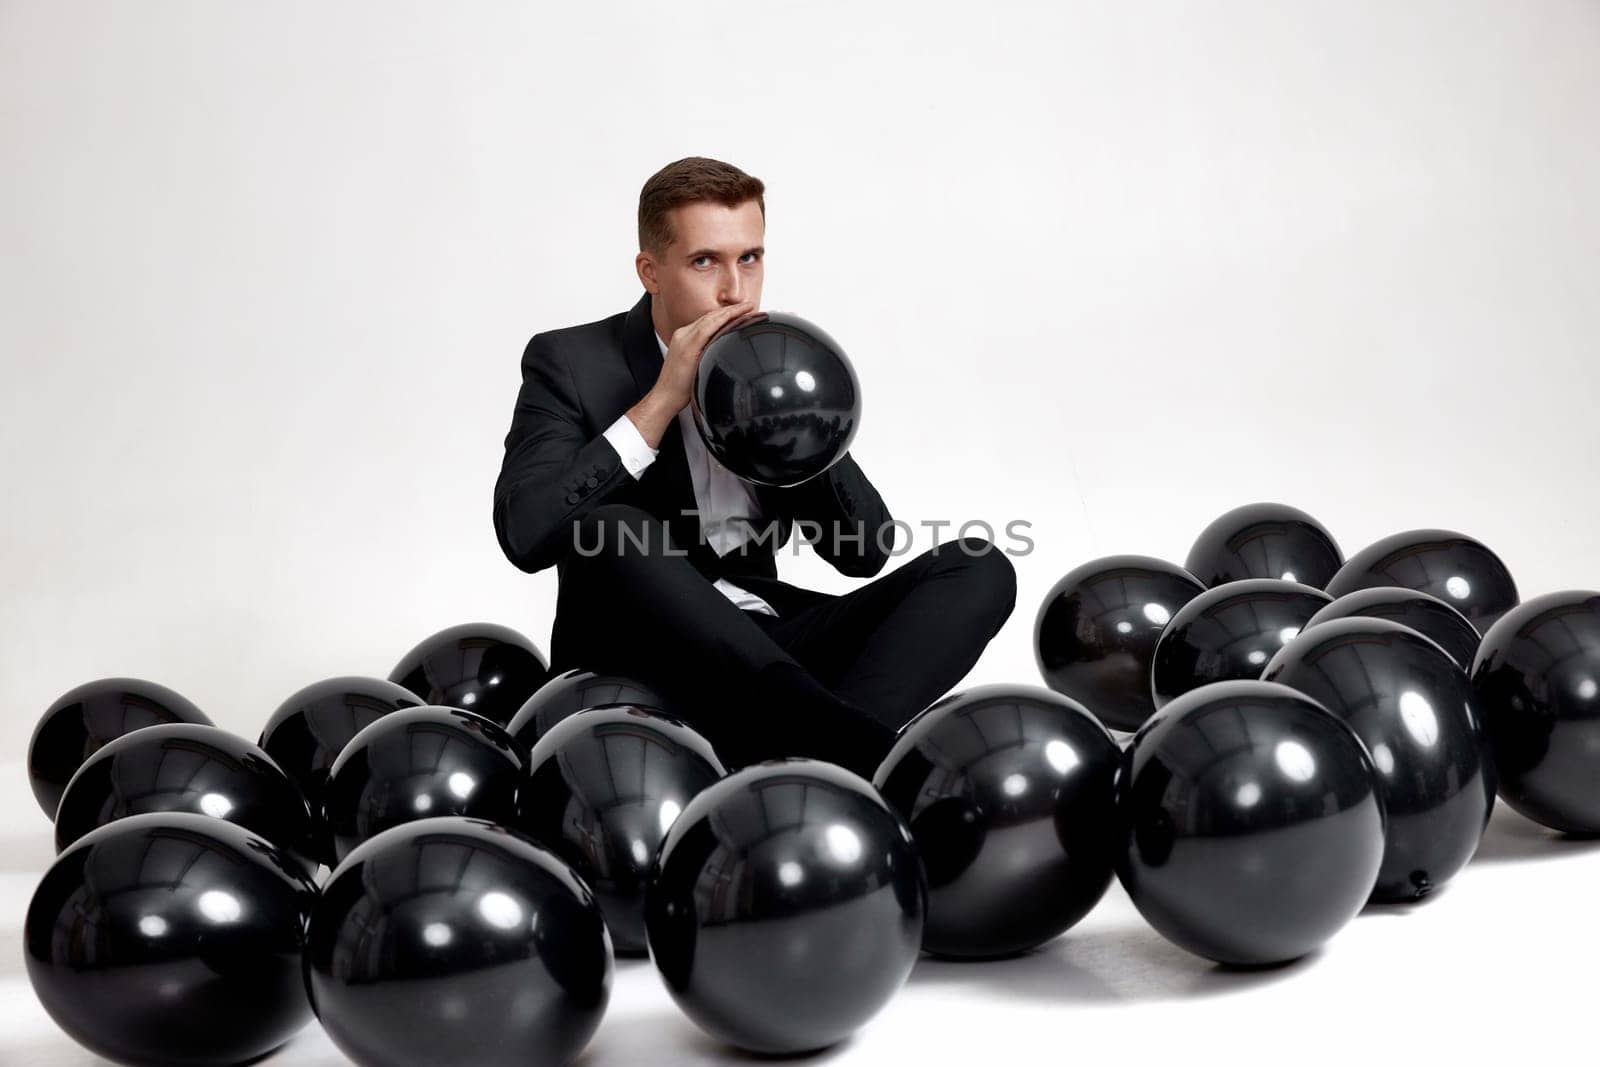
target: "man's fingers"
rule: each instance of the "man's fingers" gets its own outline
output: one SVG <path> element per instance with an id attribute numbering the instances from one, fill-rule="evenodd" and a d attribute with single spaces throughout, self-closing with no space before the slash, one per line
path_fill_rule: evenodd
<path id="1" fill-rule="evenodd" d="M 703 332 L 708 337 L 739 316 L 750 312 L 754 306 L 751 302 L 745 301 L 741 303 L 718 309 L 699 319 L 697 325 L 704 324 Z"/>
<path id="2" fill-rule="evenodd" d="M 736 318 L 749 314 L 755 310 L 755 304 L 751 301 L 744 301 L 737 304 L 717 308 L 704 314 L 694 321 L 674 331 L 669 347 L 676 344 L 681 340 L 694 342 L 694 350 L 696 354 L 703 348 L 710 338 L 714 334 Z"/>
<path id="3" fill-rule="evenodd" d="M 747 314 L 755 308 L 752 301 L 742 301 L 742 302 L 719 309 L 717 315 L 719 322 L 725 323 L 743 314 Z"/>

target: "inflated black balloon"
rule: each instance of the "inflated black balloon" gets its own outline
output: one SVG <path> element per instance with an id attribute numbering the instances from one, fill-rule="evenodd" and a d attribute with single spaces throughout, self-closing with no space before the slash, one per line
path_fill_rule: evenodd
<path id="1" fill-rule="evenodd" d="M 1136 730 L 1156 709 L 1151 696 L 1150 672 L 1156 643 L 1167 623 L 1180 608 L 1205 590 L 1205 586 L 1186 570 L 1163 560 L 1137 555 L 1118 555 L 1090 561 L 1070 571 L 1053 586 L 1041 605 L 1034 626 L 1034 657 L 1048 687 L 1084 704 L 1107 726 L 1126 731 Z"/>
<path id="2" fill-rule="evenodd" d="M 1106 891 L 1112 877 L 1114 782 L 1121 752 L 1103 725 L 1078 702 L 1036 686 L 998 684 L 973 687 L 940 699 L 907 724 L 875 776 L 874 785 L 907 822 L 919 849 L 929 893 L 922 947 L 933 954 L 959 958 L 993 958 L 1024 952 L 1062 933 L 1085 916 Z"/>
<path id="3" fill-rule="evenodd" d="M 1508 611 L 1485 634 L 1472 667 L 1472 679 L 1488 729 L 1498 773 L 1499 795 L 1514 809 L 1542 825 L 1573 834 L 1600 834 L 1600 591 L 1573 590 L 1538 596 Z"/>
<path id="4" fill-rule="evenodd" d="M 424 706 L 391 712 L 363 729 L 347 744 L 332 767 L 325 791 L 323 817 L 337 860 L 342 861 L 358 844 L 389 828 L 418 819 L 451 815 L 470 816 L 510 825 L 516 814 L 516 795 L 527 768 L 527 751 L 498 724 L 473 713 L 450 707 Z"/>
<path id="5" fill-rule="evenodd" d="M 710 454 L 732 473 L 749 482 L 778 487 L 794 486 L 820 474 L 844 456 L 854 438 L 861 416 L 861 392 L 855 371 L 839 345 L 820 328 L 795 314 L 763 311 L 726 327 L 706 345 L 699 364 L 691 404 L 696 426 Z"/>
<path id="6" fill-rule="evenodd" d="M 1406 626 L 1385 619 L 1349 618 L 1309 627 L 1274 656 L 1261 677 L 1304 693 L 1353 726 L 1375 764 L 1387 818 L 1385 853 L 1373 895 L 1380 901 L 1417 900 L 1440 886 L 1464 868 L 1475 852 L 1492 811 L 1495 792 L 1494 770 L 1476 698 L 1466 673 L 1440 646 Z"/>
<path id="7" fill-rule="evenodd" d="M 389 830 L 358 847 L 329 877 L 313 914 L 305 957 L 307 985 L 320 1022 L 340 1051 L 362 1067 L 434 1067 L 443 1063 L 504 1067 L 568 1063 L 578 1056 L 598 1027 L 609 1000 L 613 970 L 611 950 L 600 910 L 586 886 L 548 850 L 501 826 L 478 819 L 453 817 L 427 819 Z"/>
<path id="8" fill-rule="evenodd" d="M 878 1012 L 904 983 L 918 955 L 926 907 L 926 886 L 909 829 L 868 782 L 835 765 L 804 759 L 784 759 L 748 766 L 707 787 L 687 805 L 664 839 L 646 896 L 645 923 L 651 954 L 674 1000 L 695 1023 L 719 1039 L 758 1053 L 785 1054 L 822 1049 L 850 1035 Z"/>
<path id="9" fill-rule="evenodd" d="M 260 736 L 259 745 L 278 764 L 302 792 L 319 823 L 318 859 L 332 867 L 335 861 L 330 840 L 320 833 L 320 820 L 328 772 L 345 745 L 362 729 L 390 711 L 423 705 L 421 699 L 392 681 L 361 676 L 341 676 L 318 681 L 295 692 L 276 709 Z"/>
<path id="10" fill-rule="evenodd" d="M 59 807 L 54 830 L 58 853 L 97 827 L 140 813 L 182 811 L 222 819 L 252 831 L 291 854 L 312 874 L 318 864 L 314 823 L 302 794 L 272 759 L 255 744 L 211 725 L 165 724 L 143 728 L 110 742 L 88 759 L 69 783 Z"/>
<path id="11" fill-rule="evenodd" d="M 1151 679 L 1153 700 L 1158 708 L 1176 697 L 1202 685 L 1218 681 L 1256 679 L 1274 654 L 1298 633 L 1315 613 L 1332 601 L 1326 593 L 1302 584 L 1268 579 L 1249 579 L 1220 585 L 1194 598 L 1177 612 L 1158 640 L 1153 659 Z"/>
<path id="12" fill-rule="evenodd" d="M 670 718 L 680 718 L 673 704 L 657 690 L 642 682 L 617 674 L 596 672 L 584 669 L 570 669 L 554 676 L 528 698 L 509 722 L 508 731 L 530 749 L 558 723 L 580 711 L 601 707 L 626 705 L 659 712 Z"/>
<path id="13" fill-rule="evenodd" d="M 1233 509 L 1210 523 L 1196 539 L 1186 559 L 1185 568 L 1209 587 L 1250 578 L 1270 578 L 1323 588 L 1344 562 L 1340 547 L 1326 528 L 1311 515 L 1294 507 L 1277 503 L 1256 503 Z"/>
<path id="14" fill-rule="evenodd" d="M 1325 588 L 1336 598 L 1361 589 L 1383 586 L 1399 586 L 1432 594 L 1461 612 L 1481 632 L 1519 601 L 1516 586 L 1505 564 L 1482 543 L 1449 530 L 1427 529 L 1401 532 L 1379 540 L 1351 557 Z"/>
<path id="15" fill-rule="evenodd" d="M 1356 617 L 1382 618 L 1405 625 L 1438 644 L 1464 670 L 1470 668 L 1480 640 L 1480 633 L 1458 610 L 1431 594 L 1395 586 L 1378 586 L 1342 595 L 1319 611 L 1306 624 L 1306 629 L 1336 619 Z"/>
<path id="16" fill-rule="evenodd" d="M 165 686 L 139 679 L 116 677 L 90 681 L 63 694 L 44 712 L 30 740 L 28 759 L 29 780 L 35 797 L 44 813 L 53 820 L 65 786 L 84 761 L 107 742 L 137 729 L 161 723 L 189 722 L 210 725 L 212 721 L 189 700 Z"/>
<path id="17" fill-rule="evenodd" d="M 634 706 L 611 706 L 584 711 L 561 721 L 542 737 L 531 753 L 529 774 L 518 799 L 518 827 L 566 861 L 596 895 L 618 955 L 643 956 L 647 950 L 643 921 L 643 898 L 656 849 L 681 811 L 698 792 L 726 774 L 709 742 L 683 723 Z"/>
<path id="18" fill-rule="evenodd" d="M 504 726 L 535 691 L 549 679 L 548 660 L 532 641 L 509 627 L 491 623 L 470 623 L 449 627 L 427 638 L 406 654 L 389 673 L 388 680 L 400 684 L 428 705 L 454 707 L 480 714 Z"/>
<path id="19" fill-rule="evenodd" d="M 1286 962 L 1315 950 L 1361 910 L 1375 883 L 1384 850 L 1384 813 L 1370 756 L 1350 726 L 1305 695 L 1274 682 L 1234 681 L 1207 685 L 1177 698 L 1150 719 L 1129 744 L 1118 780 L 1118 820 L 1121 832 L 1116 871 L 1136 907 L 1158 932 L 1186 950 L 1225 964 L 1252 966 Z"/>
<path id="20" fill-rule="evenodd" d="M 50 867 L 34 892 L 25 920 L 25 961 L 34 992 L 56 1023 L 75 1040 L 101 1057 L 132 1064 L 231 1065 L 253 1060 L 287 1041 L 312 1018 L 301 970 L 304 933 L 318 890 L 298 863 L 281 849 L 242 827 L 202 815 L 170 812 L 131 816 L 90 832 L 66 849 Z"/>

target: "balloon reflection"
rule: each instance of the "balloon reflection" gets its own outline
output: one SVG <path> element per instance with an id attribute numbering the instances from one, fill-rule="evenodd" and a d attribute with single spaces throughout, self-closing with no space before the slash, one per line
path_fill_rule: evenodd
<path id="1" fill-rule="evenodd" d="M 1398 586 L 1428 593 L 1455 607 L 1481 632 L 1519 601 L 1516 586 L 1504 563 L 1482 543 L 1451 530 L 1426 529 L 1401 532 L 1382 539 L 1352 556 L 1327 585 L 1327 591 L 1337 598 L 1370 587 Z"/>
<path id="2" fill-rule="evenodd" d="M 283 850 L 241 826 L 189 811 L 134 814 L 86 833 L 62 852 L 36 887 L 25 921 L 25 957 L 32 988 L 53 1019 L 73 1038 L 100 1056 L 123 1062 L 222 1065 L 252 1060 L 283 1044 L 311 1019 L 300 969 L 304 932 L 317 891 L 300 862 Z"/>
<path id="3" fill-rule="evenodd" d="M 1594 700 L 1600 669 L 1600 591 L 1572 590 L 1539 596 L 1507 612 L 1485 635 L 1472 668 L 1472 681 L 1485 716 L 1500 777 L 1500 795 L 1517 811 L 1546 826 L 1569 833 L 1600 834 L 1600 722 L 1600 707 Z"/>
<path id="4" fill-rule="evenodd" d="M 1216 681 L 1256 679 L 1271 656 L 1291 640 L 1316 612 L 1331 601 L 1327 594 L 1308 586 L 1272 579 L 1253 579 L 1224 583 L 1201 594 L 1181 607 L 1158 639 L 1153 656 L 1150 680 L 1153 701 L 1157 707 L 1188 691 Z"/>
<path id="5" fill-rule="evenodd" d="M 319 1018 L 334 1043 L 353 1061 L 409 1067 L 455 1062 L 505 1067 L 530 1063 L 567 1063 L 583 1049 L 597 1028 L 609 1000 L 613 965 L 602 916 L 588 888 L 556 857 L 515 832 L 480 819 L 451 816 L 416 821 L 384 831 L 356 848 L 328 879 L 311 919 L 306 954 L 306 981 Z"/>
<path id="6" fill-rule="evenodd" d="M 657 848 L 690 799 L 725 773 L 708 741 L 680 721 L 633 705 L 593 708 L 561 719 L 544 734 L 530 755 L 530 770 L 518 804 L 517 825 L 569 863 L 595 893 L 619 955 L 643 955 L 647 950 L 642 912 L 645 887 Z"/>
<path id="7" fill-rule="evenodd" d="M 132 815 L 166 811 L 194 813 L 244 826 L 292 853 L 309 872 L 317 868 L 318 831 L 298 788 L 262 749 L 247 740 L 212 726 L 175 722 L 147 727 L 111 741 L 87 760 L 64 790 L 56 820 L 56 843 L 59 851 L 95 828 Z"/>
<path id="8" fill-rule="evenodd" d="M 907 820 L 916 839 L 929 883 L 929 906 L 922 947 L 933 953 L 960 958 L 990 958 L 1028 950 L 1071 928 L 1099 899 L 1110 882 L 1112 785 L 1119 753 L 1105 729 L 1078 702 L 1032 686 L 988 685 L 962 691 L 936 703 L 907 725 L 874 779 L 884 796 Z"/>
<path id="9" fill-rule="evenodd" d="M 840 768 L 810 760 L 780 760 L 749 766 L 705 788 L 688 803 L 663 842 L 646 898 L 645 919 L 651 954 L 674 1000 L 704 1030 L 736 1046 L 762 1053 L 792 1053 L 823 1048 L 848 1036 L 881 1008 L 905 980 L 918 954 L 926 894 L 916 851 L 906 827 L 868 783 Z"/>
<path id="10" fill-rule="evenodd" d="M 1311 699 L 1280 684 L 1245 680 L 1207 684 L 1174 699 L 1136 734 L 1124 755 L 1118 785 L 1117 873 L 1139 911 L 1164 936 L 1191 952 L 1228 964 L 1259 965 L 1293 960 L 1315 949 L 1353 917 L 1365 903 L 1377 875 L 1383 851 L 1383 812 L 1367 751 L 1350 728 Z"/>
<path id="11" fill-rule="evenodd" d="M 1351 725 L 1373 755 L 1388 816 L 1385 858 L 1374 892 L 1382 900 L 1416 900 L 1448 881 L 1471 859 L 1493 808 L 1494 773 L 1475 696 L 1465 673 L 1443 649 L 1412 629 L 1390 620 L 1356 616 L 1313 625 L 1272 659 L 1262 676 L 1305 693 Z"/>
<path id="12" fill-rule="evenodd" d="M 1041 605 L 1035 621 L 1034 650 L 1040 673 L 1050 688 L 1083 704 L 1108 726 L 1133 731 L 1155 711 L 1150 688 L 1150 667 L 1157 640 L 1175 612 L 1205 590 L 1193 575 L 1171 563 L 1146 556 L 1121 555 L 1091 561 L 1072 570 L 1054 585 Z"/>

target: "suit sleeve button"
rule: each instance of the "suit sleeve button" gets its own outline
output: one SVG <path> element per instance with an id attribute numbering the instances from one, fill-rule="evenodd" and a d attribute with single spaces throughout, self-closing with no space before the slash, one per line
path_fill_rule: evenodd
<path id="1" fill-rule="evenodd" d="M 566 497 L 566 503 L 571 504 L 577 503 L 579 499 L 579 494 L 575 492 L 569 492 Z"/>

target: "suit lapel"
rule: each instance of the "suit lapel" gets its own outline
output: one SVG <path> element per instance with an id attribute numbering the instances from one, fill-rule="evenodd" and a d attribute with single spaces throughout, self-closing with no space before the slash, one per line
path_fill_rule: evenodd
<path id="1" fill-rule="evenodd" d="M 624 356 L 636 385 L 636 396 L 641 397 L 655 384 L 663 362 L 656 339 L 651 314 L 651 295 L 646 291 L 627 314 L 624 323 Z"/>

